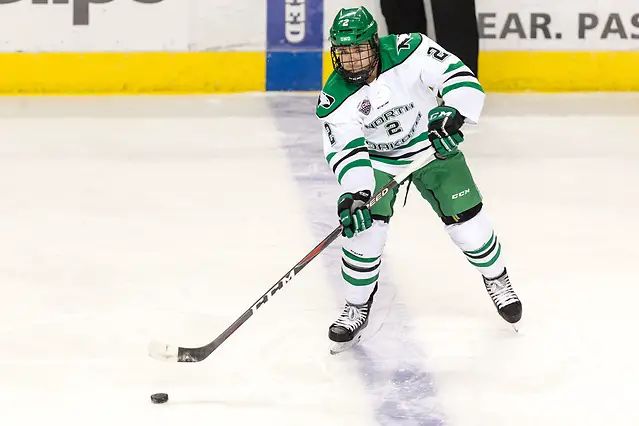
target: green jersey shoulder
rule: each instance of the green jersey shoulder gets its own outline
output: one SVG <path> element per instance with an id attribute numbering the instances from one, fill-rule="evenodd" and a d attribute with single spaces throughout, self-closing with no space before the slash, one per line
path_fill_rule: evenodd
<path id="1" fill-rule="evenodd" d="M 319 95 L 316 109 L 316 113 L 319 118 L 324 118 L 334 111 L 347 99 L 358 91 L 362 86 L 350 83 L 347 81 L 334 71 L 333 71 L 327 81 Z"/>
<path id="2" fill-rule="evenodd" d="M 380 38 L 381 73 L 387 71 L 399 65 L 412 55 L 421 44 L 423 39 L 420 33 L 413 33 L 411 34 L 391 35 Z M 350 83 L 333 71 L 327 80 L 322 90 L 319 95 L 316 110 L 316 115 L 320 118 L 325 118 L 334 111 L 350 97 L 356 93 L 362 86 Z"/>
<path id="3" fill-rule="evenodd" d="M 412 55 L 423 42 L 423 36 L 419 33 L 407 34 L 391 35 L 380 38 L 380 51 L 382 68 L 381 71 L 383 73 L 401 64 Z"/>

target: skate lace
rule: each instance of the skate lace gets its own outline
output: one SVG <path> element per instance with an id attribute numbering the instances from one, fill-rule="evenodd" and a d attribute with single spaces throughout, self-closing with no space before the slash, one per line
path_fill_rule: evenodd
<path id="1" fill-rule="evenodd" d="M 490 296 L 498 308 L 501 308 L 505 306 L 518 301 L 519 300 L 513 289 L 507 276 L 500 280 L 498 279 L 486 281 L 486 287 Z"/>
<path id="2" fill-rule="evenodd" d="M 355 330 L 361 326 L 364 322 L 368 313 L 368 307 L 366 306 L 359 307 L 354 305 L 347 304 L 339 318 L 337 319 L 336 324 L 344 327 L 351 331 Z"/>

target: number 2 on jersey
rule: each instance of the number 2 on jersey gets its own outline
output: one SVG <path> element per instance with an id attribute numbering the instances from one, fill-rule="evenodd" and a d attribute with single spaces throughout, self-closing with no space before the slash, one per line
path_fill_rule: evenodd
<path id="1" fill-rule="evenodd" d="M 384 126 L 386 130 L 388 135 L 391 136 L 402 132 L 403 130 L 400 125 L 399 121 L 389 121 L 391 122 L 387 122 Z"/>
<path id="2" fill-rule="evenodd" d="M 449 54 L 449 53 L 440 50 L 434 47 L 429 47 L 428 52 L 427 50 L 427 55 L 434 58 L 436 60 L 442 62 L 448 58 Z"/>

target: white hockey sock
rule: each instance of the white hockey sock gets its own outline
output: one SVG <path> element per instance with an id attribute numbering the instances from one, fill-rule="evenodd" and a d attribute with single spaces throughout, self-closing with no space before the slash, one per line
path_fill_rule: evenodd
<path id="1" fill-rule="evenodd" d="M 455 244 L 461 249 L 469 262 L 478 269 L 482 275 L 488 278 L 494 278 L 500 275 L 503 271 L 505 267 L 504 261 L 501 252 L 501 245 L 487 216 L 482 210 L 475 217 L 464 223 L 450 225 L 446 226 L 446 230 Z"/>
<path id="2" fill-rule="evenodd" d="M 375 221 L 371 228 L 356 236 L 351 239 L 345 239 L 342 250 L 342 264 L 341 269 L 343 281 L 345 285 L 345 299 L 351 304 L 363 304 L 367 302 L 378 280 L 380 268 L 382 252 L 386 241 L 388 224 L 380 221 Z"/>

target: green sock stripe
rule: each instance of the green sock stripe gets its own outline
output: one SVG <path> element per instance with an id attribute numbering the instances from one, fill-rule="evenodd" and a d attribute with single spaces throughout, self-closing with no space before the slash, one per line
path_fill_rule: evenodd
<path id="1" fill-rule="evenodd" d="M 364 279 L 357 279 L 352 277 L 347 274 L 342 270 L 342 277 L 350 284 L 354 286 L 365 286 L 370 285 L 376 282 L 379 276 L 379 273 L 374 276 L 370 278 Z"/>
<path id="2" fill-rule="evenodd" d="M 376 257 L 372 258 L 368 258 L 360 257 L 351 253 L 347 251 L 343 248 L 342 250 L 344 255 L 349 258 L 356 261 L 364 263 L 372 263 L 377 261 L 381 256 Z"/>
<path id="3" fill-rule="evenodd" d="M 471 251 L 464 251 L 465 254 L 471 255 L 475 255 L 480 253 L 484 251 L 489 248 L 492 244 L 495 237 L 495 235 L 494 230 L 490 238 L 487 243 L 486 243 L 479 249 Z"/>
<path id="4" fill-rule="evenodd" d="M 477 267 L 489 267 L 493 265 L 496 262 L 500 255 L 501 249 L 501 245 L 499 242 L 498 247 L 495 256 L 490 260 L 486 262 L 482 263 L 477 263 L 470 260 L 469 261 L 471 264 Z"/>

